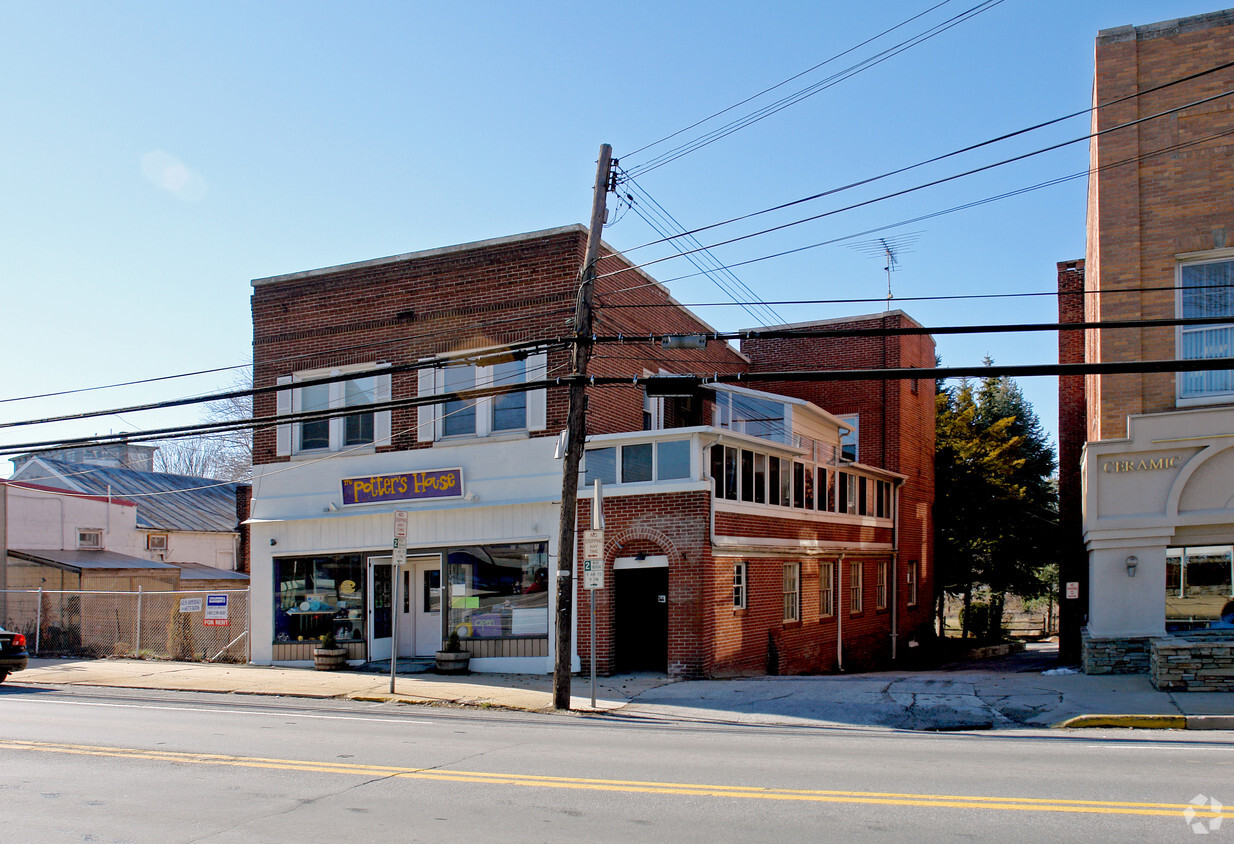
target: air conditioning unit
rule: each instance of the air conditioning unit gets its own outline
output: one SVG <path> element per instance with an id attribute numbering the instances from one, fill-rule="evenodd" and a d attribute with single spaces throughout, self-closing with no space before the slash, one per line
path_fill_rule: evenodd
<path id="1" fill-rule="evenodd" d="M 153 551 L 165 552 L 168 548 L 168 536 L 165 534 L 147 534 L 147 546 L 148 550 Z"/>

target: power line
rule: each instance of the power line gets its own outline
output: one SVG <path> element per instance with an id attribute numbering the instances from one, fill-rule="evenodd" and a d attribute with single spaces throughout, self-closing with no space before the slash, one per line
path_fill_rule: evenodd
<path id="1" fill-rule="evenodd" d="M 735 302 L 740 300 L 734 288 L 757 301 L 757 294 L 721 263 L 710 251 L 703 249 L 701 253 L 691 254 L 685 257 Z M 655 209 L 648 213 L 657 213 L 662 223 L 650 218 L 633 196 L 628 196 L 630 207 L 656 231 L 665 235 L 665 227 L 684 233 L 684 227 L 656 200 L 644 189 L 631 179 L 625 183 L 640 194 Z M 771 308 L 763 304 L 760 309 L 766 314 L 770 314 L 773 322 L 784 322 L 783 318 Z M 747 307 L 743 307 L 753 319 L 761 324 L 770 324 L 766 318 Z M 724 282 L 716 274 L 716 270 L 731 279 L 731 283 Z M 701 243 L 691 236 L 687 236 L 690 243 L 702 247 Z M 671 240 L 675 248 L 680 249 L 674 236 Z M 703 258 L 713 266 L 704 266 Z"/>
<path id="2" fill-rule="evenodd" d="M 740 101 L 657 140 L 636 149 L 625 155 L 630 157 L 673 138 L 756 99 L 828 64 L 890 33 L 947 4 L 950 0 L 943 1 L 899 23 L 815 65 Z"/>
<path id="3" fill-rule="evenodd" d="M 339 383 L 366 377 L 397 374 L 456 363 L 476 362 L 503 357 L 511 352 L 529 353 L 531 350 L 565 348 L 569 340 L 561 340 L 546 344 L 539 340 L 505 346 L 501 351 L 493 350 L 469 353 L 449 358 L 438 358 L 407 364 L 380 366 L 348 373 L 301 380 L 291 384 L 279 384 L 241 389 L 195 397 L 168 400 L 125 407 L 84 412 L 40 419 L 0 423 L 0 429 L 71 421 L 145 411 L 167 409 L 227 399 L 261 395 L 288 389 Z"/>
<path id="4" fill-rule="evenodd" d="M 190 372 L 158 376 L 110 384 L 69 389 L 41 394 L 4 398 L 0 398 L 0 404 L 49 398 L 130 386 L 135 386 L 232 370 L 253 368 L 252 361 L 242 364 Z M 262 361 L 262 366 L 274 366 L 288 364 L 301 360 L 321 357 L 325 354 L 336 355 L 351 352 L 374 349 L 407 342 L 404 336 L 331 348 L 328 352 L 316 351 L 270 358 Z M 417 337 L 423 339 L 446 338 L 457 338 L 457 328 L 451 328 L 419 333 Z M 488 324 L 492 326 L 508 323 L 521 323 L 524 319 L 518 315 L 491 320 Z M 559 315 L 566 315 L 573 312 L 572 308 L 546 311 L 543 316 L 547 318 Z M 216 395 L 198 393 L 182 398 L 190 398 Z"/>
<path id="5" fill-rule="evenodd" d="M 1190 103 L 1089 134 L 938 179 L 811 216 L 707 245 L 701 248 L 712 249 L 772 233 L 887 200 L 953 181 L 1053 151 L 1070 145 L 1134 126 L 1144 122 L 1166 116 L 1234 94 L 1234 88 Z M 597 277 L 602 278 L 635 269 L 640 269 L 675 258 L 680 256 L 668 256 L 637 264 L 630 268 L 607 273 Z M 680 255 L 685 256 L 699 250 L 685 250 Z"/>
<path id="6" fill-rule="evenodd" d="M 1150 94 L 1233 67 L 1234 62 L 1227 62 L 1141 91 L 1120 97 L 1100 104 L 992 138 L 912 164 L 805 197 L 694 229 L 684 233 L 691 235 L 806 203 L 897 175 L 1057 124 L 1073 118 Z M 656 240 L 623 250 L 627 254 L 665 241 Z"/>
<path id="7" fill-rule="evenodd" d="M 781 111 L 910 49 L 1001 3 L 1005 0 L 984 0 L 977 5 L 925 31 L 876 54 L 809 86 L 664 153 L 633 169 L 632 175 L 641 175 L 698 150 Z"/>
<path id="8" fill-rule="evenodd" d="M 669 384 L 703 388 L 711 384 L 764 383 L 782 381 L 873 381 L 925 379 L 942 380 L 971 377 L 1020 377 L 1179 372 L 1234 370 L 1234 358 L 1163 360 L 1063 364 L 986 365 L 957 367 L 839 370 L 776 371 L 704 375 L 684 375 L 566 376 L 500 387 L 492 387 L 388 401 L 364 406 L 366 412 L 440 404 L 514 392 L 524 392 L 568 385 L 576 380 L 594 387 Z M 266 428 L 279 425 L 355 415 L 357 407 L 316 412 L 286 414 L 222 424 L 197 425 L 160 429 L 139 436 L 131 432 L 0 446 L 0 455 L 22 454 L 88 445 L 124 444 L 133 440 L 159 441 L 202 432 Z"/>
<path id="9" fill-rule="evenodd" d="M 909 335 L 934 335 L 1017 333 L 1047 331 L 1105 330 L 1224 324 L 1230 322 L 1231 316 L 1213 317 L 1109 321 L 1074 323 L 1001 324 L 968 326 L 915 326 L 863 329 L 837 328 L 754 329 L 731 332 L 698 332 L 709 339 L 720 340 L 825 337 L 879 337 Z M 328 377 L 234 391 L 221 395 L 228 397 L 265 394 L 285 390 L 347 381 L 379 375 L 391 375 L 460 363 L 478 363 L 528 349 L 562 349 L 579 340 L 571 336 L 548 340 L 530 341 L 520 347 L 513 346 L 502 352 L 489 351 L 442 359 L 369 369 Z M 23 427 L 152 410 L 166 409 L 215 400 L 215 398 L 180 399 L 124 408 L 107 409 L 63 416 L 3 423 L 0 428 Z M 659 343 L 673 334 L 652 333 L 647 335 L 638 334 L 594 335 L 586 340 L 596 344 Z M 203 423 L 192 428 L 193 433 L 220 433 L 238 429 L 231 421 Z M 356 406 L 368 412 L 375 408 L 418 406 L 419 397 L 386 403 L 374 403 Z M 294 422 L 333 417 L 330 410 L 294 413 Z M 119 441 L 134 438 L 132 433 L 120 436 Z M 482 397 L 497 394 L 484 392 L 473 397 Z M 657 362 L 675 362 L 671 359 L 657 359 Z M 273 418 L 290 419 L 289 414 Z M 161 429 L 151 433 L 164 433 Z"/>
<path id="10" fill-rule="evenodd" d="M 727 264 L 731 269 L 793 254 L 916 223 L 1009 198 L 1084 177 L 1113 168 L 1143 161 L 1164 154 L 1234 134 L 1234 129 L 1212 134 L 1092 169 L 1088 169 L 1050 180 L 919 216 L 810 244 L 738 262 Z M 680 275 L 656 283 L 664 285 L 698 276 L 698 273 Z M 640 289 L 648 284 L 640 284 L 625 288 L 613 292 L 627 292 Z M 607 275 L 617 275 L 628 270 L 619 270 Z M 642 265 L 637 265 L 629 269 L 640 269 Z"/>

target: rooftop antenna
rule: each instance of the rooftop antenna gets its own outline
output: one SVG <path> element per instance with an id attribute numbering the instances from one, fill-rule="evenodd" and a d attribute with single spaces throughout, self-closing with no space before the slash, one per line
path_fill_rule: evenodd
<path id="1" fill-rule="evenodd" d="M 883 259 L 885 263 L 884 269 L 887 276 L 887 310 L 891 311 L 891 303 L 893 298 L 891 273 L 899 267 L 899 256 L 914 251 L 910 248 L 917 242 L 923 232 L 911 232 L 893 237 L 882 237 L 854 244 L 850 247 L 870 257 L 875 257 Z"/>

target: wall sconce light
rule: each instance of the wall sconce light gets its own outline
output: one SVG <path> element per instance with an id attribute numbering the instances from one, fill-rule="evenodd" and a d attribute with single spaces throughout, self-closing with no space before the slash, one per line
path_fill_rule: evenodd
<path id="1" fill-rule="evenodd" d="M 1125 559 L 1125 564 L 1128 577 L 1135 577 L 1138 564 L 1138 557 L 1131 555 Z"/>
<path id="2" fill-rule="evenodd" d="M 270 545 L 273 546 L 277 545 L 277 539 L 275 538 L 271 538 L 269 542 Z"/>

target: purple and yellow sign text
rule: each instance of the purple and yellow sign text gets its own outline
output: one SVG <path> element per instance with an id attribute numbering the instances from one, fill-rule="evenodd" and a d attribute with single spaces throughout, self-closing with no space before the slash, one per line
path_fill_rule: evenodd
<path id="1" fill-rule="evenodd" d="M 344 505 L 363 504 L 390 501 L 421 500 L 462 497 L 462 468 L 399 473 L 395 474 L 342 479 L 342 501 Z"/>

